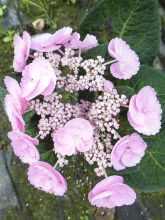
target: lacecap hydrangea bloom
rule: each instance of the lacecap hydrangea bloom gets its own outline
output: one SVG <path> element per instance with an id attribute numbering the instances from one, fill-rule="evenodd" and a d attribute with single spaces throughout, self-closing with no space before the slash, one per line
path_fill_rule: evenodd
<path id="1" fill-rule="evenodd" d="M 89 203 L 94 206 L 108 208 L 113 208 L 117 206 L 128 205 L 133 204 L 136 198 L 136 193 L 132 188 L 124 183 L 123 177 L 115 175 L 108 176 L 110 169 L 121 170 L 135 166 L 142 161 L 148 146 L 144 139 L 138 132 L 147 135 L 154 135 L 159 132 L 161 125 L 161 119 L 162 109 L 157 97 L 156 91 L 149 85 L 145 86 L 136 94 L 129 99 L 124 94 L 120 94 L 116 87 L 116 79 L 129 79 L 138 73 L 140 66 L 139 58 L 135 51 L 122 39 L 116 37 L 110 41 L 107 50 L 111 58 L 108 60 L 98 54 L 95 59 L 91 58 L 86 59 L 83 55 L 100 44 L 95 36 L 88 34 L 82 40 L 79 33 L 75 32 L 69 27 L 65 27 L 52 34 L 47 33 L 31 36 L 26 32 L 24 32 L 22 38 L 17 35 L 14 39 L 14 56 L 13 67 L 16 72 L 22 72 L 17 76 L 18 81 L 10 77 L 5 77 L 4 82 L 8 92 L 5 98 L 5 109 L 11 124 L 12 131 L 8 133 L 14 153 L 18 156 L 23 163 L 27 163 L 29 167 L 27 172 L 29 183 L 38 189 L 57 196 L 63 196 L 67 191 L 67 183 L 64 177 L 60 173 L 63 166 L 67 166 L 71 157 L 75 157 L 78 155 L 86 161 L 89 166 L 93 166 L 95 175 L 103 178 L 88 194 Z M 40 141 L 47 144 L 47 139 L 52 145 L 51 153 L 54 154 L 56 159 L 55 164 L 51 164 L 42 161 L 39 152 Z M 120 118 L 123 108 L 128 110 L 128 120 L 130 124 L 137 132 L 132 132 L 121 137 L 120 132 Z M 26 128 L 26 114 L 31 113 L 32 110 L 33 116 L 32 120 L 38 130 L 34 135 L 29 136 L 29 129 Z M 32 124 L 29 122 L 28 127 Z"/>

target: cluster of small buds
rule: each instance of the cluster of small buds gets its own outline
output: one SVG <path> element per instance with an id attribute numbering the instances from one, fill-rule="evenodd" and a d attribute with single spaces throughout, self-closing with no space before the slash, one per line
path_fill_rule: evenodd
<path id="1" fill-rule="evenodd" d="M 59 54 L 51 52 L 47 53 L 46 52 L 46 57 L 52 65 L 54 68 L 59 68 L 61 60 L 61 56 Z"/>
<path id="2" fill-rule="evenodd" d="M 59 100 L 63 99 L 61 94 L 54 93 L 49 96 L 44 97 L 43 101 L 38 100 L 40 99 L 34 100 L 31 103 L 30 109 L 35 109 L 36 113 L 42 117 L 39 121 L 38 126 L 39 130 L 40 138 L 43 139 L 49 134 L 52 132 L 50 131 L 55 131 L 61 127 L 63 127 L 66 123 L 68 121 L 72 118 L 77 117 L 81 114 L 81 108 L 78 103 L 78 105 L 72 105 L 69 103 L 64 104 Z"/>
<path id="3" fill-rule="evenodd" d="M 98 175 L 96 176 L 101 176 L 105 174 L 105 168 L 110 167 L 111 167 L 111 162 L 110 160 L 111 156 L 110 154 L 111 150 L 113 147 L 111 143 L 111 134 L 108 134 L 95 132 L 94 139 L 94 143 L 92 149 L 84 154 L 86 161 L 91 165 L 93 165 L 95 163 L 97 164 L 97 168 L 95 168 L 95 173 Z"/>
<path id="4" fill-rule="evenodd" d="M 116 89 L 111 89 L 111 90 L 103 92 L 94 103 L 93 102 L 89 111 L 89 118 L 95 125 L 101 131 L 110 133 L 114 135 L 114 138 L 117 138 L 116 131 L 119 127 L 119 122 L 117 118 L 118 113 L 119 115 L 121 105 L 123 104 L 124 105 L 128 103 L 128 101 L 125 95 L 123 95 L 119 96 Z"/>
<path id="5" fill-rule="evenodd" d="M 100 56 L 98 56 L 96 60 L 92 59 L 86 60 L 81 63 L 81 68 L 86 71 L 85 72 L 86 74 L 84 75 L 80 75 L 78 79 L 77 74 L 76 76 L 72 75 L 68 75 L 67 78 L 67 84 L 65 88 L 65 90 L 71 92 L 83 90 L 96 91 L 103 91 L 105 78 L 103 76 L 105 72 L 106 68 L 106 67 L 104 64 L 104 59 Z"/>
<path id="6" fill-rule="evenodd" d="M 82 63 L 83 58 L 79 56 L 73 56 L 75 55 L 75 51 L 70 49 L 71 48 L 66 48 L 65 51 L 64 55 L 61 59 L 61 64 L 64 68 L 64 66 L 68 66 L 70 70 L 72 70 L 75 76 L 77 77 L 79 72 L 79 68 L 81 65 L 81 61 Z"/>
<path id="7" fill-rule="evenodd" d="M 65 158 L 66 157 L 60 154 L 57 154 L 58 161 L 58 165 L 59 167 L 63 167 L 68 164 L 69 161 Z"/>
<path id="8" fill-rule="evenodd" d="M 98 74 L 103 75 L 104 75 L 106 68 L 105 64 L 103 63 L 105 62 L 104 58 L 100 57 L 102 56 L 97 56 L 97 59 L 96 60 L 92 59 L 90 59 L 86 60 L 81 63 L 81 67 L 85 70 L 87 74 L 98 75 Z"/>

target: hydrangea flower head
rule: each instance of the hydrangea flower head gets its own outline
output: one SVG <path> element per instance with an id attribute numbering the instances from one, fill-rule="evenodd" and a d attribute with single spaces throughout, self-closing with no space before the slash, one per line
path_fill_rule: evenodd
<path id="1" fill-rule="evenodd" d="M 113 208 L 117 206 L 130 205 L 134 203 L 136 198 L 136 194 L 135 194 L 134 190 L 127 185 L 123 183 L 123 178 L 120 176 L 110 176 L 96 184 L 96 186 L 89 192 L 88 197 L 89 201 L 93 206 L 107 208 Z"/>
<path id="2" fill-rule="evenodd" d="M 13 131 L 8 133 L 8 136 L 11 140 L 11 145 L 16 156 L 18 156 L 24 164 L 25 163 L 31 164 L 38 161 L 39 161 L 40 157 L 39 153 L 36 147 L 34 146 L 39 144 L 39 142 L 38 140 L 27 135 L 21 132 L 17 131 Z"/>
<path id="3" fill-rule="evenodd" d="M 162 115 L 161 117 L 162 111 L 161 106 L 157 98 L 155 90 L 150 86 L 145 86 L 140 90 L 138 94 L 132 96 L 130 101 L 128 115 L 128 120 L 132 127 L 140 133 L 142 133 L 146 135 L 154 135 L 159 132 L 159 131 L 161 127 L 161 121 Z"/>
<path id="4" fill-rule="evenodd" d="M 137 74 L 138 71 L 140 67 L 139 57 L 137 55 L 134 50 L 132 50 L 128 44 L 123 40 L 120 38 L 116 38 L 111 40 L 108 46 L 108 50 L 110 55 L 114 58 L 115 58 L 116 62 L 111 65 L 110 68 L 111 73 L 115 78 L 122 79 L 127 80 L 125 79 L 130 79 L 133 75 Z"/>
<path id="5" fill-rule="evenodd" d="M 26 32 L 23 32 L 23 34 L 22 38 L 19 36 L 17 34 L 14 38 L 14 56 L 13 65 L 14 71 L 18 72 L 22 72 L 26 64 L 26 62 L 28 58 L 30 50 L 31 44 L 31 39 L 30 35 Z"/>
<path id="6" fill-rule="evenodd" d="M 36 58 L 32 63 L 26 66 L 22 74 L 23 76 L 21 80 L 21 83 L 22 95 L 26 100 L 30 100 L 41 94 L 45 96 L 50 95 L 54 90 L 56 83 L 56 78 L 55 71 L 49 62 L 49 61 L 43 58 Z"/>
<path id="7" fill-rule="evenodd" d="M 87 34 L 83 41 L 80 40 L 80 34 L 76 32 L 72 35 L 69 45 L 68 43 L 68 47 L 70 48 L 75 49 L 81 49 L 82 53 L 83 52 L 89 51 L 88 50 L 98 46 L 98 42 L 97 38 L 93 35 L 91 35 Z"/>
<path id="8" fill-rule="evenodd" d="M 31 48 L 38 51 L 45 52 L 50 52 L 59 49 L 62 45 L 67 43 L 70 39 L 71 38 L 72 28 L 68 27 L 65 27 L 57 31 L 53 34 L 46 33 L 34 36 L 32 39 L 32 41 Z"/>
<path id="9" fill-rule="evenodd" d="M 67 190 L 67 183 L 62 175 L 50 165 L 48 163 L 40 161 L 39 161 L 30 165 L 29 169 L 28 170 L 28 179 L 29 181 L 34 187 L 46 192 L 49 193 L 53 194 L 57 196 L 63 196 L 64 194 Z"/>
<path id="10" fill-rule="evenodd" d="M 114 169 L 119 170 L 125 169 L 126 167 L 130 167 L 134 166 L 138 163 L 139 163 L 144 154 L 147 147 L 146 141 L 145 143 L 138 133 L 133 133 L 133 134 L 122 137 L 115 145 L 111 153 L 111 161 L 114 168 Z"/>
<path id="11" fill-rule="evenodd" d="M 55 152 L 65 155 L 71 156 L 71 155 L 76 153 L 76 150 L 80 152 L 84 152 L 88 151 L 92 148 L 93 142 L 93 128 L 89 121 L 82 118 L 75 118 L 67 122 L 65 126 L 57 131 L 54 135 L 53 137 Z"/>

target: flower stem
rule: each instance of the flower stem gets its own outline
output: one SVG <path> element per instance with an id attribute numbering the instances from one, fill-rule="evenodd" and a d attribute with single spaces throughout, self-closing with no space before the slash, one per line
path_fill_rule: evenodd
<path id="1" fill-rule="evenodd" d="M 81 53 L 81 49 L 79 48 L 78 56 L 80 59 Z"/>
<path id="2" fill-rule="evenodd" d="M 35 137 L 36 140 L 40 135 L 41 134 L 37 134 Z"/>
<path id="3" fill-rule="evenodd" d="M 54 166 L 55 169 L 59 163 L 59 160 L 57 160 Z"/>
<path id="4" fill-rule="evenodd" d="M 122 104 L 121 107 L 129 108 L 129 105 L 126 105 Z"/>
<path id="5" fill-rule="evenodd" d="M 108 176 L 106 172 L 106 169 L 104 167 L 104 175 L 106 179 Z"/>
<path id="6" fill-rule="evenodd" d="M 118 61 L 115 59 L 116 60 L 109 61 L 103 64 L 105 65 L 109 65 L 114 63 Z"/>
<path id="7" fill-rule="evenodd" d="M 64 55 L 64 52 L 60 49 L 58 49 L 59 53 L 63 55 Z"/>

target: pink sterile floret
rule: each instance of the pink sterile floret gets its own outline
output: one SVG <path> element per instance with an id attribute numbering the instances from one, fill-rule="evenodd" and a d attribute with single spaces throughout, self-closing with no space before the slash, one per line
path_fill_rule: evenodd
<path id="1" fill-rule="evenodd" d="M 135 51 L 131 49 L 129 45 L 123 40 L 120 38 L 116 38 L 111 40 L 108 46 L 108 50 L 110 55 L 114 58 L 115 58 L 116 62 L 111 65 L 110 68 L 111 74 L 116 78 L 121 79 L 125 79 L 123 80 L 129 79 L 138 72 L 138 71 L 140 67 L 139 57 L 138 56 L 135 52 Z"/>
<path id="2" fill-rule="evenodd" d="M 133 134 L 125 136 L 118 141 L 115 145 L 111 153 L 111 161 L 114 168 L 114 169 L 119 170 L 125 169 L 126 167 L 130 167 L 134 166 L 138 163 L 139 163 L 142 157 L 144 156 L 147 145 L 138 133 L 133 133 Z"/>
<path id="3" fill-rule="evenodd" d="M 32 63 L 26 66 L 22 74 L 23 76 L 21 80 L 21 83 L 22 95 L 26 100 L 30 100 L 41 94 L 45 96 L 49 95 L 54 91 L 56 83 L 56 76 L 55 71 L 49 62 L 49 61 L 43 58 L 36 58 Z"/>
<path id="4" fill-rule="evenodd" d="M 83 41 L 80 40 L 80 34 L 76 32 L 72 35 L 69 45 L 68 43 L 68 47 L 70 48 L 75 49 L 81 49 L 82 53 L 83 52 L 89 51 L 88 50 L 98 46 L 98 41 L 96 37 L 92 35 L 87 34 Z"/>
<path id="5" fill-rule="evenodd" d="M 49 193 L 59 196 L 63 196 L 64 194 L 67 190 L 67 183 L 63 176 L 56 170 L 50 165 L 48 163 L 40 161 L 39 161 L 30 165 L 29 169 L 28 170 L 28 179 L 29 181 L 34 187 L 46 192 Z"/>
<path id="6" fill-rule="evenodd" d="M 23 32 L 23 34 L 22 38 L 19 36 L 17 34 L 14 38 L 14 54 L 13 67 L 16 72 L 22 72 L 26 64 L 27 58 L 28 60 L 31 44 L 31 39 L 30 35 L 26 32 Z"/>
<path id="7" fill-rule="evenodd" d="M 22 115 L 26 110 L 28 103 L 22 96 L 21 88 L 16 80 L 10 77 L 6 76 L 4 80 L 4 82 L 9 93 L 9 94 L 6 95 L 5 100 L 5 109 L 8 116 L 10 123 L 11 121 L 12 129 L 15 130 L 24 131 L 24 127 L 25 125 Z"/>
<path id="8" fill-rule="evenodd" d="M 67 155 L 69 156 L 76 153 L 76 151 L 83 152 L 89 151 L 92 147 L 93 143 L 93 128 L 89 121 L 86 120 L 82 118 L 75 118 L 66 123 L 66 125 L 62 128 L 60 129 L 56 132 L 55 133 L 53 137 L 54 145 L 55 152 L 63 155 Z"/>
<path id="9" fill-rule="evenodd" d="M 70 40 L 72 31 L 72 28 L 68 27 L 63 27 L 65 28 L 60 29 L 53 34 L 47 33 L 42 34 L 34 36 L 32 39 L 32 43 L 31 48 L 38 51 L 45 52 L 51 52 L 58 49 L 64 44 L 65 44 Z"/>
<path id="10" fill-rule="evenodd" d="M 89 192 L 88 196 L 89 202 L 93 205 L 98 207 L 109 208 L 113 208 L 117 206 L 130 205 L 134 203 L 136 198 L 136 194 L 132 188 L 127 185 L 123 183 L 123 178 L 120 176 L 110 176 L 100 182 Z"/>
<path id="11" fill-rule="evenodd" d="M 161 106 L 157 98 L 155 90 L 150 86 L 145 86 L 140 90 L 138 94 L 132 96 L 130 101 L 128 114 L 128 118 L 129 122 L 133 128 L 139 132 L 144 134 L 147 135 L 154 135 L 159 132 L 159 131 L 161 127 L 161 121 L 162 115 L 161 117 L 162 111 Z"/>
<path id="12" fill-rule="evenodd" d="M 36 139 L 29 136 L 28 135 L 18 131 L 13 131 L 8 133 L 8 137 L 11 139 L 11 145 L 15 154 L 16 155 L 21 159 L 23 163 L 26 163 L 31 164 L 35 162 L 39 161 L 40 157 L 39 153 L 36 147 L 34 146 L 39 144 L 39 141 Z"/>

